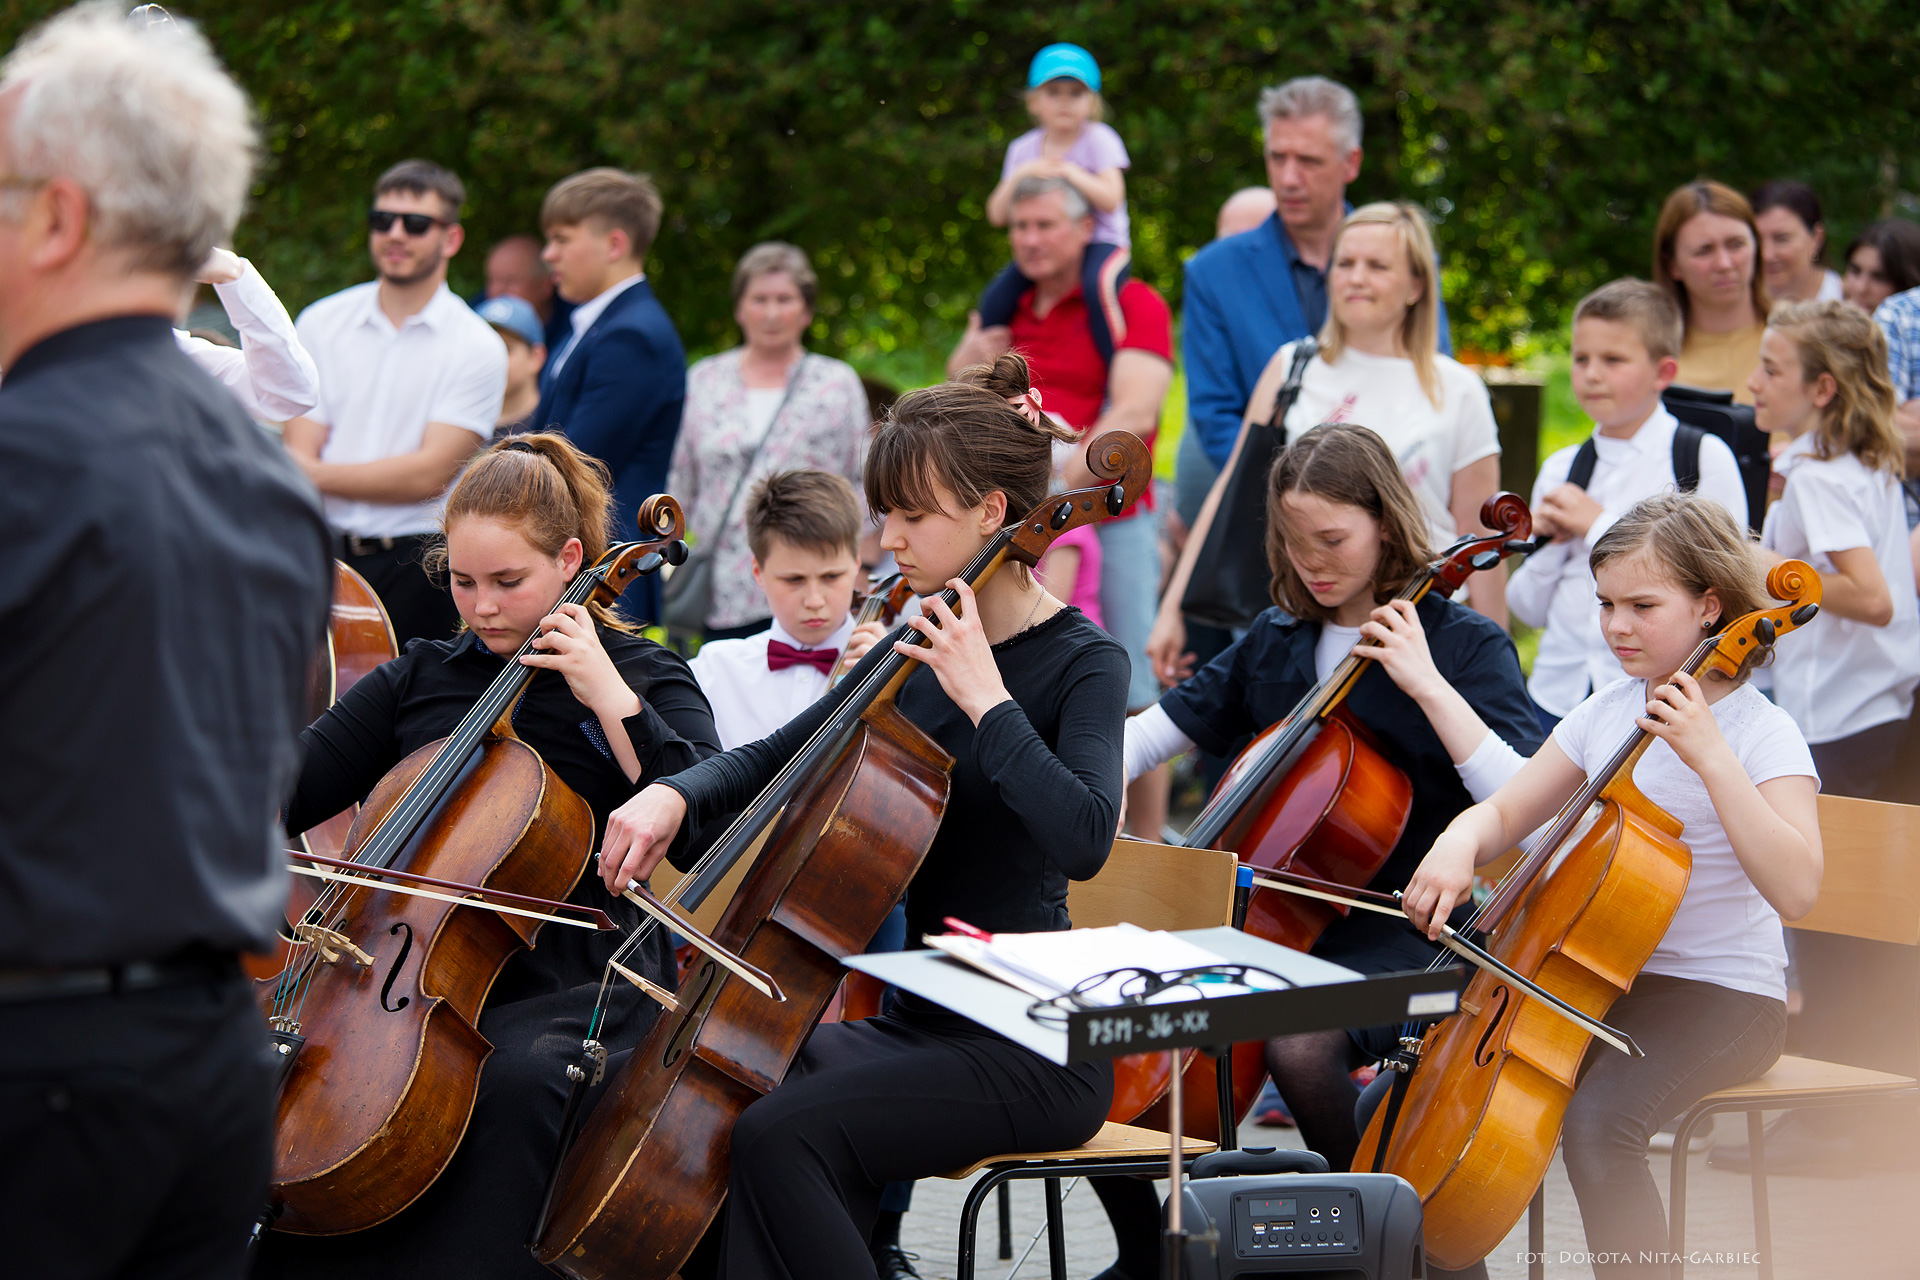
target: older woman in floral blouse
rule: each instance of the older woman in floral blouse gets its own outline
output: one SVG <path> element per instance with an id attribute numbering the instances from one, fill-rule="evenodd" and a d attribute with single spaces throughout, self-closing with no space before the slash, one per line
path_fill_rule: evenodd
<path id="1" fill-rule="evenodd" d="M 754 246 L 740 260 L 731 283 L 736 318 L 744 337 L 743 345 L 696 362 L 689 371 L 683 420 L 672 461 L 668 489 L 683 505 L 698 545 L 714 547 L 711 601 L 703 634 L 705 639 L 739 638 L 765 629 L 770 621 L 765 599 L 753 581 L 743 511 L 751 481 L 774 471 L 810 467 L 845 476 L 858 490 L 870 423 L 866 396 L 858 374 L 847 363 L 805 351 L 801 341 L 812 320 L 818 281 L 803 251 L 787 243 L 768 242 Z"/>

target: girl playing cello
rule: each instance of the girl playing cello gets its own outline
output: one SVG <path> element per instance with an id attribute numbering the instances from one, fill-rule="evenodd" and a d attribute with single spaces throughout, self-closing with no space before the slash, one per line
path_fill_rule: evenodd
<path id="1" fill-rule="evenodd" d="M 1565 1117 L 1563 1153 L 1595 1257 L 1624 1260 L 1594 1265 L 1607 1277 L 1665 1276 L 1666 1217 L 1645 1157 L 1652 1132 L 1709 1092 L 1757 1077 L 1780 1054 L 1786 1023 L 1782 918 L 1805 915 L 1817 898 L 1822 868 L 1814 763 L 1793 720 L 1745 682 L 1711 673 L 1704 682 L 1678 671 L 1704 635 L 1771 602 L 1744 532 L 1719 504 L 1687 494 L 1644 499 L 1600 538 L 1591 554 L 1605 635 L 1629 676 L 1591 695 L 1563 720 L 1531 760 L 1506 757 L 1512 777 L 1489 798 L 1459 815 L 1437 839 L 1408 884 L 1404 901 L 1409 918 L 1430 936 L 1469 893 L 1474 867 L 1498 856 L 1550 818 L 1638 725 L 1656 740 L 1634 769 L 1633 782 L 1648 799 L 1685 824 L 1680 837 L 1692 852 L 1692 873 L 1671 926 L 1628 992 L 1613 1002 L 1607 1023 L 1633 1037 L 1647 1056 L 1635 1060 L 1599 1047 L 1590 1053 Z"/>
<path id="2" fill-rule="evenodd" d="M 1344 703 L 1412 784 L 1412 808 L 1405 832 L 1370 887 L 1381 892 L 1400 888 L 1444 824 L 1501 780 L 1483 780 L 1485 762 L 1512 750 L 1531 753 L 1540 739 L 1512 643 L 1496 624 L 1433 591 L 1417 605 L 1388 600 L 1432 559 L 1425 518 L 1386 442 L 1367 427 L 1342 423 L 1317 426 L 1294 441 L 1273 465 L 1268 494 L 1268 553 L 1277 607 L 1259 616 L 1246 636 L 1127 725 L 1125 768 L 1129 777 L 1196 745 L 1230 756 L 1247 737 L 1281 720 L 1351 652 L 1376 660 Z M 1268 1045 L 1268 1067 L 1307 1144 L 1337 1169 L 1348 1168 L 1359 1139 L 1352 1113 L 1358 1094 L 1349 1072 L 1392 1051 L 1395 1028 L 1322 1032 L 1275 1038 Z M 1312 953 L 1366 973 L 1424 968 L 1435 954 L 1423 938 L 1391 920 L 1355 911 L 1327 928 Z"/>
<path id="3" fill-rule="evenodd" d="M 997 573 L 976 593 L 956 576 L 1005 525 L 1045 499 L 1058 427 L 1016 409 L 1030 386 L 1025 361 L 1006 354 L 988 371 L 901 397 L 877 432 L 865 467 L 867 502 L 884 517 L 882 543 L 935 616 L 906 623 L 930 639 L 930 648 L 897 647 L 925 664 L 906 679 L 895 705 L 956 760 L 943 821 L 907 894 L 909 937 L 940 931 L 947 915 L 994 932 L 1066 929 L 1066 882 L 1091 877 L 1105 860 L 1117 829 L 1128 663 L 1122 647 L 1016 567 Z M 1111 1065 L 1058 1066 L 956 1014 L 907 994 L 877 1018 L 818 1026 L 778 1087 L 747 1107 L 732 1131 L 727 1205 L 685 1275 L 717 1245 L 719 1272 L 728 1277 L 875 1275 L 867 1240 L 884 1184 L 937 1174 L 995 1152 L 1072 1147 L 1098 1131 L 1111 1101 Z M 615 814 L 602 847 L 602 872 L 610 888 L 647 874 L 671 848 L 676 860 L 709 818 L 745 806 L 804 744 L 887 651 L 879 647 L 819 703 L 769 738 L 736 749 L 642 792 Z M 933 597 L 950 586 L 962 601 L 957 613 Z"/>
<path id="4" fill-rule="evenodd" d="M 607 550 L 610 497 L 605 468 L 556 434 L 531 434 L 501 442 L 476 458 L 449 494 L 443 518 L 445 565 L 465 630 L 455 641 L 413 641 L 402 656 L 375 669 L 303 733 L 304 765 L 285 820 L 292 835 L 366 796 L 388 771 L 413 751 L 448 734 L 500 674 L 502 661 L 543 630 L 525 664 L 539 669 L 512 714 L 518 734 L 593 811 L 599 825 L 637 786 L 686 768 L 719 750 L 711 712 L 685 663 L 670 651 L 640 637 L 601 605 L 552 607 L 574 575 Z M 550 927 L 509 962 L 489 994 L 478 1028 L 493 1045 L 468 1130 L 450 1164 L 424 1195 L 394 1218 L 368 1230 L 328 1237 L 267 1234 L 256 1265 L 255 1276 L 546 1276 L 524 1248 L 557 1138 L 566 1088 L 565 1066 L 576 1055 L 608 955 L 624 935 Z M 657 1007 L 635 992 L 612 1007 L 599 1039 L 622 1048 L 640 1038 Z M 631 929 L 639 912 L 588 875 L 572 900 L 600 908 Z M 634 966 L 668 990 L 674 985 L 672 959 L 662 940 Z"/>

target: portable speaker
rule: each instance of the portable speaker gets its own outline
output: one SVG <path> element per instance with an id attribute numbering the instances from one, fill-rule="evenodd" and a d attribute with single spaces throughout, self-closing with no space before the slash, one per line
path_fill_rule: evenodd
<path id="1" fill-rule="evenodd" d="M 1333 1174 L 1304 1172 L 1291 1174 L 1253 1173 L 1190 1179 L 1184 1186 L 1183 1228 L 1189 1235 L 1183 1256 L 1185 1275 L 1193 1280 L 1226 1280 L 1231 1277 L 1279 1275 L 1345 1280 L 1423 1280 L 1425 1275 L 1421 1204 L 1408 1182 L 1389 1174 Z"/>

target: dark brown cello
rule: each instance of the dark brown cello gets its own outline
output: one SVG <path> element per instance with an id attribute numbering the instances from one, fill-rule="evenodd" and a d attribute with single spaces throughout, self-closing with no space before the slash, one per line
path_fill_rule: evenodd
<path id="1" fill-rule="evenodd" d="M 1483 971 L 1475 976 L 1460 999 L 1460 1012 L 1429 1029 L 1400 1066 L 1411 1070 L 1402 1098 L 1379 1106 L 1362 1139 L 1353 1167 L 1394 1173 L 1410 1182 L 1423 1198 L 1426 1253 L 1440 1268 L 1463 1269 L 1485 1257 L 1507 1235 L 1546 1173 L 1591 1033 L 1544 1010 L 1515 983 Z M 1492 957 L 1592 1019 L 1603 1019 L 1614 1000 L 1628 988 L 1665 934 L 1691 877 L 1691 854 L 1680 840 L 1681 824 L 1638 791 L 1631 775 L 1653 737 L 1637 728 L 1562 809 L 1529 854 L 1510 871 L 1475 916 L 1475 927 L 1493 934 Z M 1785 560 L 1768 573 L 1768 593 L 1790 604 L 1741 617 L 1701 643 L 1682 670 L 1703 679 L 1712 671 L 1735 677 L 1784 634 L 1817 614 L 1821 579 L 1803 562 Z M 1384 1152 L 1381 1134 L 1392 1117 Z"/>
<path id="2" fill-rule="evenodd" d="M 917 662 L 890 651 L 859 677 L 835 712 L 720 838 L 672 895 L 677 905 L 694 908 L 769 826 L 772 833 L 713 933 L 716 942 L 772 976 L 784 998 L 771 1001 L 711 961 L 704 963 L 609 1086 L 559 1168 L 550 1207 L 535 1235 L 535 1257 L 574 1276 L 663 1280 L 682 1266 L 726 1194 L 730 1133 L 744 1108 L 777 1087 L 840 982 L 843 957 L 863 950 L 916 871 L 939 826 L 948 793 L 951 757 L 900 713 L 894 696 Z M 1096 475 L 1116 483 L 1058 495 L 995 535 L 958 576 L 977 587 L 1010 560 L 1032 566 L 1060 533 L 1122 511 L 1148 484 L 1152 462 L 1143 444 L 1130 434 L 1113 431 L 1093 441 L 1087 457 Z"/>
<path id="3" fill-rule="evenodd" d="M 277 1047 L 289 1058 L 278 1104 L 271 1197 L 280 1211 L 277 1229 L 300 1234 L 333 1234 L 365 1229 L 398 1213 L 428 1188 L 454 1154 L 471 1113 L 480 1070 L 492 1048 L 475 1028 L 488 990 L 508 958 L 537 941 L 538 920 L 477 905 L 380 891 L 331 885 L 292 928 L 297 946 L 283 971 L 257 988 Z M 535 670 L 512 660 L 447 738 L 419 749 L 388 772 L 362 806 L 346 841 L 347 862 L 376 876 L 395 869 L 430 884 L 478 887 L 520 899 L 563 900 L 579 879 L 592 849 L 592 812 L 512 730 L 512 710 Z M 616 546 L 571 581 L 558 604 L 613 599 L 637 577 L 682 554 L 682 516 L 672 499 L 660 494 L 641 506 L 638 524 L 655 538 Z"/>
<path id="4" fill-rule="evenodd" d="M 1406 828 L 1412 797 L 1409 779 L 1380 753 L 1371 734 L 1343 704 L 1373 661 L 1358 654 L 1348 656 L 1282 720 L 1262 732 L 1240 753 L 1182 840 L 1187 846 L 1230 850 L 1256 869 L 1301 875 L 1316 881 L 1360 890 L 1377 876 Z M 1531 515 L 1523 499 L 1503 491 L 1489 498 L 1479 515 L 1491 533 L 1461 538 L 1417 575 L 1395 597 L 1416 604 L 1434 590 L 1450 596 L 1474 573 L 1496 567 L 1504 557 L 1530 550 Z M 1326 929 L 1349 908 L 1256 886 L 1250 898 L 1244 929 L 1255 937 L 1308 952 Z M 1202 1058 L 1187 1073 L 1184 1100 L 1193 1135 L 1218 1139 L 1212 1058 Z M 1252 1106 L 1265 1077 L 1262 1045 L 1252 1042 L 1235 1048 L 1233 1067 L 1235 1104 L 1241 1117 Z M 1150 1113 L 1143 1123 L 1159 1122 L 1159 1113 Z"/>
<path id="5" fill-rule="evenodd" d="M 316 719 L 357 682 L 381 664 L 397 656 L 398 651 L 390 620 L 376 593 L 361 575 L 337 559 L 334 563 L 334 585 L 326 646 L 316 654 L 309 681 L 308 720 Z M 296 876 L 290 887 L 278 942 L 271 951 L 243 956 L 241 965 L 250 978 L 270 978 L 282 971 L 290 953 L 292 921 L 299 920 L 312 906 L 318 894 L 310 881 Z M 304 832 L 299 841 L 307 852 L 331 859 L 340 855 L 358 804 Z"/>

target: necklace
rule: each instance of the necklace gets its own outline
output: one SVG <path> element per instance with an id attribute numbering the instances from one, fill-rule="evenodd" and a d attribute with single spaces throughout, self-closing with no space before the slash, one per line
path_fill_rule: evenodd
<path id="1" fill-rule="evenodd" d="M 1046 598 L 1045 588 L 1041 587 L 1037 592 L 1034 604 L 1026 618 L 1021 625 L 1013 634 L 1018 635 L 1025 631 L 1031 624 L 1041 604 Z"/>

